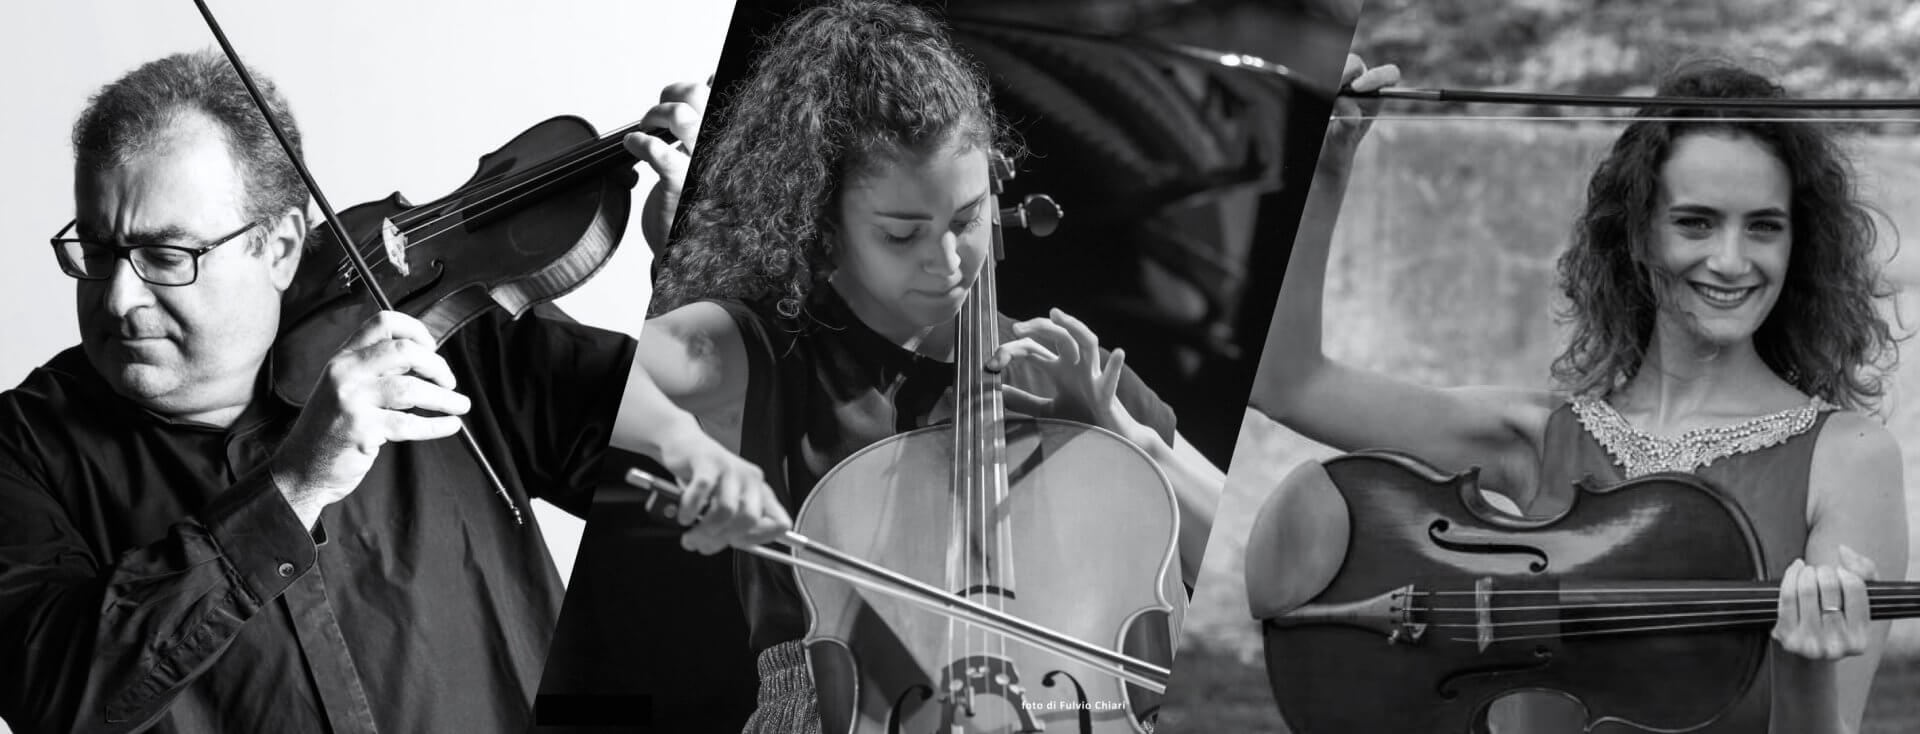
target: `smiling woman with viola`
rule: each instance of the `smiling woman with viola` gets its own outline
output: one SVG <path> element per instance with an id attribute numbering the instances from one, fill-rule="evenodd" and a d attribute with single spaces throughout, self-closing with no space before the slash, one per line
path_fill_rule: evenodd
<path id="1" fill-rule="evenodd" d="M 1844 155 L 1822 127 L 1766 121 L 1768 111 L 1654 108 L 1627 127 L 1593 175 L 1571 247 L 1559 260 L 1572 340 L 1552 366 L 1560 389 L 1421 386 L 1334 362 L 1321 347 L 1322 294 L 1333 228 L 1355 149 L 1366 127 L 1365 109 L 1351 97 L 1331 127 L 1271 331 L 1252 405 L 1286 426 L 1340 450 L 1389 449 L 1419 457 L 1389 459 L 1395 472 L 1435 484 L 1432 506 L 1456 507 L 1452 521 L 1399 523 L 1430 552 L 1393 561 L 1412 607 L 1396 602 L 1398 655 L 1457 654 L 1466 662 L 1425 694 L 1435 706 L 1464 705 L 1494 731 L 1574 732 L 1614 714 L 1601 703 L 1687 660 L 1650 652 L 1582 691 L 1541 683 L 1544 695 L 1475 699 L 1476 687 L 1549 674 L 1558 685 L 1581 675 L 1562 667 L 1580 644 L 1666 650 L 1663 634 L 1686 635 L 1665 602 L 1636 602 L 1648 623 L 1622 637 L 1582 636 L 1578 613 L 1557 605 L 1552 624 L 1498 616 L 1544 598 L 1574 605 L 1576 584 L 1647 537 L 1623 531 L 1649 515 L 1681 512 L 1675 523 L 1699 523 L 1699 542 L 1641 549 L 1643 569 L 1682 568 L 1709 551 L 1706 527 L 1728 527 L 1736 563 L 1751 557 L 1765 583 L 1744 620 L 1772 625 L 1772 641 L 1751 684 L 1676 725 L 1692 732 L 1837 732 L 1857 730 L 1888 629 L 1877 591 L 1871 612 L 1866 581 L 1904 577 L 1907 539 L 1899 447 L 1885 427 L 1862 412 L 1878 399 L 1896 344 L 1875 303 L 1887 293 L 1872 261 L 1875 231 Z M 1330 581 L 1300 570 L 1325 561 L 1279 554 L 1275 528 L 1300 526 L 1307 507 L 1354 517 L 1350 554 L 1396 529 L 1363 521 L 1380 503 L 1355 490 L 1354 466 L 1385 454 L 1371 452 L 1298 471 L 1262 512 L 1249 548 L 1249 587 L 1256 615 L 1268 620 L 1270 668 L 1278 645 L 1333 639 L 1335 622 L 1301 623 L 1298 610 L 1308 594 L 1257 577 L 1290 575 L 1317 590 L 1359 572 L 1351 555 Z M 1662 97 L 1780 98 L 1781 88 L 1756 74 L 1716 62 L 1678 68 L 1660 87 Z M 1568 518 L 1605 505 L 1621 512 L 1584 540 L 1616 544 L 1553 546 L 1546 538 L 1566 538 Z M 1398 81 L 1394 67 L 1370 69 L 1351 57 L 1344 82 L 1362 94 Z M 1433 558 L 1462 565 L 1455 592 L 1415 569 Z M 1525 518 L 1477 507 L 1476 485 L 1510 498 Z M 1676 686 L 1642 695 L 1634 705 L 1705 694 Z M 1524 657 L 1491 663 L 1526 625 Z M 1363 691 L 1401 673 L 1377 671 L 1343 683 Z M 1501 588 L 1527 574 L 1551 575 L 1552 587 Z M 1441 608 L 1449 597 L 1477 611 L 1448 623 Z M 1336 484 L 1345 496 L 1329 504 L 1301 488 Z M 1322 703 L 1352 710 L 1381 707 L 1376 697 Z M 1695 600 L 1694 618 L 1718 621 L 1716 602 Z M 1502 555 L 1526 556 L 1532 568 L 1504 569 Z M 1390 503 L 1419 492 L 1371 494 Z"/>
<path id="2" fill-rule="evenodd" d="M 961 575 L 921 580 L 1019 617 L 1052 599 L 1056 609 L 1093 609 L 1117 587 L 1133 581 L 1162 616 L 1184 601 L 1179 582 L 1197 566 L 1223 476 L 1175 432 L 1173 414 L 1079 321 L 1061 312 L 1015 324 L 993 311 L 991 278 L 999 216 L 992 162 L 1007 142 L 981 74 L 926 12 L 901 4 L 850 0 L 801 11 L 773 36 L 705 143 L 697 198 L 682 212 L 681 235 L 666 254 L 639 359 L 667 395 L 755 462 L 793 510 L 840 501 L 839 509 L 802 510 L 798 525 L 810 537 L 809 515 L 845 533 L 834 538 L 896 537 L 905 545 L 866 560 L 897 568 L 928 555 Z M 760 705 L 749 731 L 819 731 L 822 713 L 837 732 L 849 714 L 882 728 L 886 718 L 998 732 L 1038 710 L 1019 704 L 1082 687 L 1081 711 L 1058 705 L 1045 715 L 1080 721 L 1081 730 L 1140 731 L 1115 683 L 1047 669 L 1014 670 L 1026 643 L 999 639 L 954 647 L 945 673 L 889 671 L 881 656 L 895 636 L 912 649 L 908 624 L 883 608 L 856 603 L 851 632 L 827 633 L 821 586 L 783 566 L 744 557 L 736 569 L 761 673 Z M 1170 653 L 1168 617 L 1130 613 L 1090 642 L 1114 650 L 1143 635 Z M 1145 549 L 1147 562 L 1103 572 L 1107 550 L 1059 542 L 1098 522 L 1090 536 Z M 1075 508 L 1052 505 L 1035 478 L 1073 470 L 1090 499 Z M 683 507 L 731 513 L 733 489 L 689 486 Z M 1125 493 L 1103 473 L 1119 465 L 1150 484 L 1144 495 Z M 1103 439 L 1112 447 L 1093 467 L 1066 463 Z M 669 150 L 648 157 L 665 173 L 684 169 Z M 1081 570 L 1082 577 L 1042 581 L 1048 566 Z M 1007 410 L 1066 421 L 1018 421 L 1001 416 L 1001 395 Z M 935 497 L 938 512 L 887 512 Z M 981 543 L 1004 526 L 1036 532 Z M 971 495 L 975 477 L 1007 492 Z M 1061 439 L 1068 420 L 1086 435 Z"/>

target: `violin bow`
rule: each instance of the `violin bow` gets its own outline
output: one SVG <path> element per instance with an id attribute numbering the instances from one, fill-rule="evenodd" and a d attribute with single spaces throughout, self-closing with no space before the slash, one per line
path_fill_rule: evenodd
<path id="1" fill-rule="evenodd" d="M 379 284 L 366 260 L 354 245 L 352 239 L 300 155 L 296 154 L 289 138 L 271 112 L 266 100 L 212 13 L 205 0 L 194 0 L 196 6 L 280 145 L 315 200 L 336 243 L 344 250 L 351 265 L 377 306 L 384 311 L 396 310 L 391 300 Z M 480 445 L 462 418 L 458 434 L 485 474 L 494 492 L 507 507 L 516 526 L 525 526 L 524 513 L 508 491 Z"/>
<path id="2" fill-rule="evenodd" d="M 955 621 L 977 625 L 1102 670 L 1141 688 L 1164 695 L 1171 673 L 1170 669 L 1110 650 L 952 594 L 931 585 L 839 551 L 790 530 L 773 542 L 784 546 L 791 552 L 783 553 L 770 543 L 740 550 L 773 562 L 821 574 L 887 595 Z M 683 492 L 679 485 L 639 469 L 628 469 L 625 482 L 648 492 L 643 508 L 654 517 L 671 518 Z M 820 556 L 829 562 L 825 563 L 798 556 L 802 551 Z"/>

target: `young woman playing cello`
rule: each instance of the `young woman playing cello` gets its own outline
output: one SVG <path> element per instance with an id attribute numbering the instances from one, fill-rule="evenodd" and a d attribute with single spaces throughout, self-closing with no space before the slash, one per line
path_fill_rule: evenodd
<path id="1" fill-rule="evenodd" d="M 788 508 L 797 510 L 821 476 L 850 455 L 884 438 L 952 417 L 956 317 L 992 249 L 989 155 L 1007 144 L 981 74 L 925 11 L 886 2 L 847 0 L 799 12 L 773 36 L 704 148 L 698 194 L 682 214 L 681 235 L 665 256 L 639 358 L 664 393 L 759 465 Z M 1111 430 L 1146 452 L 1169 478 L 1179 509 L 1179 562 L 1188 581 L 1197 567 L 1224 476 L 1174 431 L 1172 413 L 1125 368 L 1122 351 L 1105 352 L 1085 324 L 1056 310 L 1046 317 L 1010 324 L 1012 339 L 993 352 L 986 369 L 1005 373 L 1008 408 L 1029 415 L 1065 418 Z M 813 684 L 800 643 L 807 622 L 791 569 L 751 559 L 736 567 L 763 679 L 759 707 L 749 731 L 818 731 Z M 750 492 L 728 486 L 690 486 L 683 508 L 698 508 L 714 497 L 713 517 L 759 517 Z M 665 173 L 664 200 L 676 199 L 685 160 L 663 146 L 636 138 L 637 151 Z M 696 90 L 659 110 L 664 117 L 693 118 L 705 93 Z"/>
<path id="2" fill-rule="evenodd" d="M 1366 128 L 1361 106 L 1346 98 L 1327 139 L 1271 330 L 1252 405 L 1294 431 L 1342 450 L 1389 448 L 1414 453 L 1447 473 L 1482 466 L 1481 485 L 1507 496 L 1527 515 L 1546 516 L 1565 506 L 1570 481 L 1589 474 L 1607 484 L 1658 471 L 1691 472 L 1724 487 L 1754 524 L 1771 577 L 1780 580 L 1779 613 L 1768 664 L 1748 695 L 1707 731 L 1841 732 L 1857 730 L 1888 626 L 1868 621 L 1863 579 L 1903 577 L 1908 560 L 1900 449 L 1886 428 L 1862 413 L 1878 399 L 1895 341 L 1874 303 L 1887 292 L 1873 263 L 1874 226 L 1856 194 L 1847 160 L 1821 126 L 1727 119 L 1755 114 L 1672 109 L 1628 126 L 1593 175 L 1571 248 L 1559 260 L 1560 281 L 1570 305 L 1571 341 L 1552 367 L 1560 390 L 1415 385 L 1334 362 L 1321 349 L 1322 293 L 1335 218 L 1355 149 Z M 1659 95 L 1689 97 L 1779 97 L 1781 89 L 1762 77 L 1721 63 L 1684 66 L 1662 83 Z M 1494 731 L 1578 731 L 1582 722 L 1554 718 L 1538 700 L 1504 699 L 1487 714 Z M 1397 82 L 1397 68 L 1371 68 L 1350 57 L 1344 82 L 1363 93 Z"/>

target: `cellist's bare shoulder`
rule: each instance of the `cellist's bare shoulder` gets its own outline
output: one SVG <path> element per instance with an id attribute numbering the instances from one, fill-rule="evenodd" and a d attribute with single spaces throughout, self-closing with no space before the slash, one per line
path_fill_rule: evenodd
<path id="1" fill-rule="evenodd" d="M 688 304 L 648 320 L 640 338 L 636 357 L 662 391 L 684 408 L 697 413 L 707 413 L 724 406 L 737 406 L 745 397 L 748 374 L 745 342 L 733 316 L 717 303 L 703 301 Z"/>

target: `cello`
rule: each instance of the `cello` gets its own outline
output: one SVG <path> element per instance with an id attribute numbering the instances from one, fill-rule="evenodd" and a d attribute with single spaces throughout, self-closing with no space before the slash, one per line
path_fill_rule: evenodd
<path id="1" fill-rule="evenodd" d="M 1477 469 L 1449 475 L 1408 454 L 1390 451 L 1362 451 L 1296 469 L 1258 512 L 1248 546 L 1248 597 L 1262 623 L 1269 680 L 1281 714 L 1294 732 L 1409 731 L 1465 734 L 1481 724 L 1494 701 L 1517 691 L 1548 692 L 1583 706 L 1586 730 L 1683 732 L 1703 729 L 1732 708 L 1760 674 L 1778 609 L 1779 586 L 1767 576 L 1752 524 L 1724 490 L 1689 473 L 1663 472 L 1604 486 L 1582 481 L 1574 486 L 1574 501 L 1556 516 L 1522 517 L 1494 508 L 1480 492 Z M 1868 582 L 1871 619 L 1920 617 L 1920 583 Z"/>
<path id="2" fill-rule="evenodd" d="M 1011 164 L 995 155 L 992 199 L 994 257 L 987 258 L 956 320 L 954 421 L 895 435 L 853 453 L 824 475 L 797 514 L 794 530 L 780 538 L 790 554 L 759 547 L 747 552 L 808 571 L 798 575 L 809 626 L 804 642 L 817 689 L 822 728 L 832 732 L 1144 732 L 1165 687 L 1172 632 L 1183 616 L 1185 595 L 1174 567 L 1178 521 L 1174 495 L 1159 467 L 1139 448 L 1110 431 L 1069 421 L 1007 417 L 998 374 L 984 368 L 999 342 L 993 263 L 1005 250 L 1000 221 L 1009 213 L 1039 233 L 1059 215 L 1029 203 L 1004 212 L 997 203 Z M 671 494 L 667 483 L 631 475 L 628 483 Z M 1097 582 L 1101 595 L 1082 591 Z"/>

